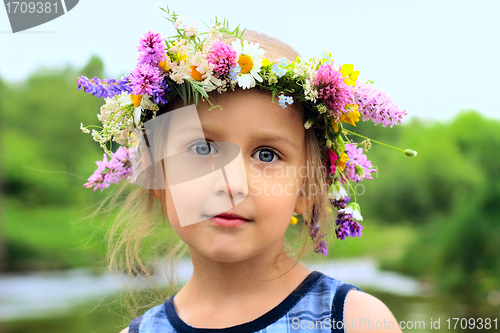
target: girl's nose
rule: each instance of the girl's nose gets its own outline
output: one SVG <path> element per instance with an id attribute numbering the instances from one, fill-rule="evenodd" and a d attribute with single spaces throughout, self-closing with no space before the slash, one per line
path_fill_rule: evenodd
<path id="1" fill-rule="evenodd" d="M 233 159 L 227 163 L 218 170 L 223 177 L 219 177 L 214 185 L 214 194 L 226 193 L 230 197 L 232 206 L 234 207 L 244 200 L 248 194 L 248 181 L 243 158 L 241 151 L 238 148 L 238 152 L 234 159 Z"/>

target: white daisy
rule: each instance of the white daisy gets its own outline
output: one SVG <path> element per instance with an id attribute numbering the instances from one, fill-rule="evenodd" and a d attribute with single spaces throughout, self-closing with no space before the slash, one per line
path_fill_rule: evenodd
<path id="1" fill-rule="evenodd" d="M 137 126 L 139 124 L 141 115 L 142 113 L 142 109 L 147 109 L 151 107 L 153 103 L 149 98 L 148 94 L 142 95 L 135 95 L 124 92 L 117 98 L 118 103 L 122 106 L 133 105 L 134 109 L 134 122 Z"/>
<path id="2" fill-rule="evenodd" d="M 259 48 L 259 44 L 249 43 L 245 40 L 242 45 L 240 41 L 233 41 L 231 44 L 232 48 L 237 52 L 238 59 L 237 61 L 241 69 L 238 78 L 238 85 L 244 89 L 247 89 L 255 87 L 255 80 L 261 82 L 263 81 L 259 73 L 262 66 L 262 62 L 265 51 Z"/>

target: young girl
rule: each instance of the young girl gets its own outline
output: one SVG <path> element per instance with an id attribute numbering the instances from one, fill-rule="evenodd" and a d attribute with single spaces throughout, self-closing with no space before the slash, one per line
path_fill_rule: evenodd
<path id="1" fill-rule="evenodd" d="M 400 332 L 395 318 L 381 301 L 353 286 L 308 268 L 299 260 L 312 250 L 325 256 L 329 246 L 323 238 L 333 228 L 337 238 L 361 236 L 359 204 L 350 201 L 345 188 L 352 181 L 370 180 L 371 166 L 355 143 L 346 143 L 343 138 L 349 131 L 342 126 L 346 123 L 354 124 L 361 118 L 392 125 L 405 114 L 393 106 L 384 94 L 356 81 L 358 74 L 351 65 L 335 66 L 328 53 L 321 59 L 300 60 L 295 50 L 278 40 L 251 32 L 231 31 L 218 21 L 201 40 L 195 26 L 189 26 L 173 13 L 167 12 L 179 34 L 176 38 L 164 41 L 159 35 L 150 31 L 141 39 L 139 63 L 129 77 L 118 80 L 79 79 L 79 89 L 107 99 L 98 118 L 105 124 L 101 132 L 93 132 L 94 139 L 100 143 L 111 159 L 104 158 L 86 186 L 102 189 L 123 179 L 129 179 L 137 189 L 130 192 L 120 191 L 115 196 L 128 195 L 111 230 L 111 265 L 116 268 L 120 257 L 125 255 L 126 269 L 131 274 L 150 275 L 151 271 L 138 253 L 141 248 L 146 248 L 148 261 L 179 248 L 161 242 L 171 238 L 159 222 L 163 220 L 187 246 L 194 270 L 188 282 L 176 293 L 136 318 L 121 332 L 387 332 Z M 294 248 L 285 241 L 287 228 L 301 228 L 301 246 Z M 111 138 L 121 146 L 114 154 L 105 145 Z"/>

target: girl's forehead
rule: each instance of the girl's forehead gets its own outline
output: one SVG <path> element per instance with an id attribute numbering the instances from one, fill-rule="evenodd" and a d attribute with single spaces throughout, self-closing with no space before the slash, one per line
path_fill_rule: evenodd
<path id="1" fill-rule="evenodd" d="M 201 103 L 197 107 L 201 121 L 208 121 L 212 118 L 222 121 L 238 121 L 239 118 L 249 122 L 253 119 L 257 119 L 260 121 L 267 120 L 267 122 L 280 121 L 288 119 L 298 120 L 303 126 L 304 120 L 304 111 L 302 106 L 299 102 L 295 102 L 291 105 L 287 105 L 284 109 L 278 102 L 278 97 L 273 98 L 270 92 L 257 89 L 239 90 L 224 93 L 211 103 L 217 107 L 211 107 L 206 103 Z"/>
<path id="2" fill-rule="evenodd" d="M 300 110 L 292 105 L 285 109 L 279 106 L 277 102 L 273 103 L 271 94 L 266 94 L 261 92 L 241 91 L 225 94 L 212 104 L 221 106 L 211 109 L 207 103 L 200 103 L 196 106 L 193 104 L 173 110 L 162 116 L 168 118 L 168 126 L 163 126 L 168 132 L 168 137 L 177 141 L 183 138 L 187 139 L 197 136 L 213 141 L 237 142 L 243 144 L 258 141 L 264 143 L 285 146 L 291 149 L 300 151 L 304 148 L 305 134 L 304 121 Z M 164 130 L 153 132 L 166 134 Z"/>
<path id="3" fill-rule="evenodd" d="M 268 134 L 280 134 L 284 136 L 303 138 L 304 129 L 303 125 L 304 121 L 302 110 L 292 105 L 284 109 L 278 104 L 277 97 L 273 103 L 271 93 L 264 92 L 255 89 L 252 91 L 242 91 L 232 92 L 217 100 L 217 104 L 221 107 L 211 109 L 205 104 L 197 107 L 199 117 L 201 125 L 205 131 L 233 132 L 237 134 L 253 133 Z"/>
<path id="4" fill-rule="evenodd" d="M 234 120 L 237 118 L 244 118 L 255 117 L 259 115 L 271 117 L 272 116 L 281 119 L 287 117 L 298 117 L 302 122 L 302 126 L 305 122 L 305 111 L 303 106 L 300 102 L 294 101 L 292 105 L 287 105 L 286 109 L 279 105 L 277 95 L 273 100 L 272 93 L 258 89 L 250 89 L 246 90 L 238 89 L 237 90 L 224 92 L 223 94 L 217 94 L 210 98 L 209 102 L 203 100 L 196 105 L 200 120 L 208 122 L 213 115 L 213 119 L 217 119 L 217 117 Z M 177 99 L 173 105 L 172 110 L 177 110 L 182 109 L 185 105 L 181 99 Z M 190 101 L 189 105 L 194 105 L 194 101 Z M 236 111 L 243 111 L 241 114 Z"/>

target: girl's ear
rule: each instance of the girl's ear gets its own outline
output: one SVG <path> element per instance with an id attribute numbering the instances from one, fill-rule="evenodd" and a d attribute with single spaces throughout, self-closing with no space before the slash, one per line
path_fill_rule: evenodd
<path id="1" fill-rule="evenodd" d="M 307 211 L 308 204 L 307 197 L 307 196 L 302 193 L 300 193 L 295 207 L 294 212 L 299 215 L 300 215 Z"/>
<path id="2" fill-rule="evenodd" d="M 160 203 L 162 214 L 164 220 L 168 219 L 167 209 L 165 199 L 165 190 L 154 189 L 150 189 L 149 191 L 150 195 L 151 195 L 159 201 Z"/>

